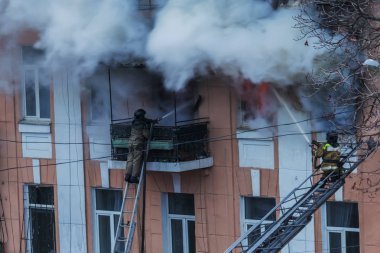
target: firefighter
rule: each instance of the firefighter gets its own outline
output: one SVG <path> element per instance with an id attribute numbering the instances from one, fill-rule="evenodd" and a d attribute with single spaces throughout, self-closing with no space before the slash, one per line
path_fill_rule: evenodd
<path id="1" fill-rule="evenodd" d="M 328 132 L 326 136 L 326 143 L 320 143 L 314 140 L 313 140 L 312 144 L 316 145 L 317 147 L 315 154 L 315 158 L 322 158 L 322 162 L 320 167 L 323 172 L 322 180 L 333 171 L 337 174 L 330 179 L 334 180 L 338 179 L 338 176 L 341 172 L 340 157 L 341 151 L 340 153 L 340 148 L 338 142 L 338 134 L 335 132 Z"/>
<path id="2" fill-rule="evenodd" d="M 134 119 L 131 126 L 131 133 L 129 139 L 127 163 L 125 181 L 132 183 L 139 183 L 139 178 L 141 171 L 142 161 L 144 153 L 144 149 L 146 148 L 146 143 L 149 137 L 150 128 L 151 124 L 157 123 L 157 120 L 153 120 L 145 118 L 146 111 L 142 109 L 139 109 L 134 112 Z"/>

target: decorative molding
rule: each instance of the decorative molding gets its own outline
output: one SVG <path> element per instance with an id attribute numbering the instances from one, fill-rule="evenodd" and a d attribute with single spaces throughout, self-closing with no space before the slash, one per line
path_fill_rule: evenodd
<path id="1" fill-rule="evenodd" d="M 239 163 L 240 167 L 252 167 L 266 169 L 274 169 L 274 142 L 271 140 L 264 140 L 266 141 L 259 140 L 239 139 L 238 143 L 239 147 Z"/>
<path id="2" fill-rule="evenodd" d="M 100 165 L 101 179 L 101 183 L 102 187 L 107 188 L 109 188 L 109 172 L 108 167 L 106 162 L 101 162 Z"/>
<path id="3" fill-rule="evenodd" d="M 181 175 L 177 173 L 172 173 L 173 184 L 173 188 L 175 193 L 181 193 Z"/>
<path id="4" fill-rule="evenodd" d="M 51 134 L 49 133 L 22 133 L 22 149 L 23 157 L 38 158 L 45 158 L 47 159 L 52 158 L 52 153 Z"/>
<path id="5" fill-rule="evenodd" d="M 260 170 L 257 170 L 251 169 L 251 173 L 252 191 L 252 195 L 255 196 L 260 196 L 261 192 L 260 191 L 261 182 L 260 181 Z"/>
<path id="6" fill-rule="evenodd" d="M 27 121 L 23 121 L 18 124 L 20 134 L 21 133 L 51 133 L 50 121 L 43 121 L 37 122 L 35 121 L 31 122 Z"/>
<path id="7" fill-rule="evenodd" d="M 33 181 L 35 184 L 39 184 L 41 183 L 40 166 L 40 161 L 37 159 L 32 159 L 33 169 Z"/>

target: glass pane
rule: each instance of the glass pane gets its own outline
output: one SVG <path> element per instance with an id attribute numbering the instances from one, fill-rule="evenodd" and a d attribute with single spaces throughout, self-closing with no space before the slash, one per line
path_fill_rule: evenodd
<path id="1" fill-rule="evenodd" d="M 261 234 L 261 232 L 262 231 L 258 230 L 255 229 L 248 237 L 248 245 L 251 245 L 254 241 L 258 239 Z M 247 225 L 247 230 L 248 230 L 254 225 Z"/>
<path id="2" fill-rule="evenodd" d="M 330 253 L 342 253 L 341 244 L 341 233 L 329 232 L 329 245 Z"/>
<path id="3" fill-rule="evenodd" d="M 172 252 L 175 253 L 183 253 L 183 235 L 182 224 L 182 220 L 178 220 L 172 219 L 171 222 L 171 226 L 172 244 Z"/>
<path id="4" fill-rule="evenodd" d="M 40 118 L 50 118 L 50 94 L 49 85 L 47 82 L 46 84 L 41 81 L 40 80 L 39 92 L 40 114 Z M 44 78 L 48 78 L 47 75 L 46 77 L 42 77 Z"/>
<path id="5" fill-rule="evenodd" d="M 23 64 L 36 64 L 40 62 L 43 57 L 43 51 L 41 50 L 36 49 L 31 46 L 23 46 L 22 49 Z"/>
<path id="6" fill-rule="evenodd" d="M 99 243 L 100 253 L 107 253 L 111 252 L 111 241 L 110 222 L 110 217 L 108 216 L 99 215 L 98 217 L 99 227 Z"/>
<path id="7" fill-rule="evenodd" d="M 194 195 L 192 194 L 172 193 L 168 193 L 169 209 L 169 213 L 172 214 L 193 215 L 195 214 L 194 203 Z"/>
<path id="8" fill-rule="evenodd" d="M 109 105 L 106 103 L 105 92 L 100 92 L 101 88 L 97 88 L 98 89 L 97 91 L 95 87 L 92 87 L 91 92 L 91 114 L 92 120 L 97 120 L 108 119 Z"/>
<path id="9" fill-rule="evenodd" d="M 113 214 L 114 224 L 114 238 L 113 238 L 114 240 L 116 236 L 117 237 L 116 233 L 118 225 L 118 223 L 120 215 Z M 125 245 L 124 242 L 120 241 L 119 241 L 114 245 L 116 246 L 116 250 L 119 250 L 120 252 L 124 252 Z M 124 230 L 125 229 L 122 229 L 119 231 L 120 237 L 125 237 Z"/>
<path id="10" fill-rule="evenodd" d="M 346 235 L 346 253 L 359 253 L 360 251 L 360 249 L 359 232 L 348 232 L 347 230 Z"/>
<path id="11" fill-rule="evenodd" d="M 34 204 L 50 205 L 54 205 L 54 189 L 53 187 L 39 186 L 29 186 L 29 203 Z"/>
<path id="12" fill-rule="evenodd" d="M 121 210 L 122 198 L 122 192 L 119 190 L 110 190 L 96 189 L 96 209 L 98 210 L 115 211 L 119 211 Z"/>
<path id="13" fill-rule="evenodd" d="M 189 252 L 187 253 L 195 253 L 196 251 L 195 234 L 195 221 L 187 221 L 188 231 L 188 236 Z"/>
<path id="14" fill-rule="evenodd" d="M 35 70 L 25 70 L 25 100 L 26 112 L 26 116 L 36 116 L 36 102 L 35 81 Z"/>
<path id="15" fill-rule="evenodd" d="M 270 210 L 274 208 L 276 203 L 274 198 L 249 197 L 244 197 L 245 205 L 245 219 L 261 220 Z M 267 220 L 272 220 L 273 222 L 276 218 L 274 212 Z"/>
<path id="16" fill-rule="evenodd" d="M 340 227 L 342 227 L 359 228 L 359 224 L 358 207 L 357 203 L 339 202 L 327 202 L 326 206 L 327 214 L 327 226 Z"/>
<path id="17" fill-rule="evenodd" d="M 54 217 L 54 211 L 47 209 L 40 209 L 30 208 L 31 227 L 31 231 L 32 253 L 55 253 L 55 231 L 54 226 L 55 228 Z"/>

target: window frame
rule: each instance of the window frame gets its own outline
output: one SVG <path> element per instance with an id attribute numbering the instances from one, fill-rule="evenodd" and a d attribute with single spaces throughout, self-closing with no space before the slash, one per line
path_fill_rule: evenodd
<path id="1" fill-rule="evenodd" d="M 163 240 L 163 252 L 173 253 L 172 243 L 172 237 L 171 220 L 181 220 L 182 225 L 183 247 L 183 252 L 188 253 L 189 243 L 189 236 L 187 232 L 188 230 L 188 221 L 192 221 L 196 224 L 195 214 L 195 210 L 194 211 L 194 215 L 172 214 L 169 213 L 169 200 L 168 193 L 163 193 L 162 198 L 162 205 L 163 225 L 163 233 L 164 231 Z M 195 242 L 195 249 L 196 247 L 196 240 Z M 194 209 L 195 209 L 195 202 L 194 204 Z"/>
<path id="2" fill-rule="evenodd" d="M 327 202 L 323 205 L 322 212 L 322 216 L 321 214 L 322 220 L 322 243 L 323 251 L 330 252 L 330 238 L 329 236 L 330 232 L 336 233 L 340 233 L 341 237 L 341 247 L 342 253 L 346 253 L 346 232 L 355 232 L 359 233 L 359 242 L 360 240 L 360 219 L 359 222 L 359 228 L 342 227 L 328 226 L 327 223 Z M 330 202 L 336 202 L 355 203 L 357 202 L 339 201 L 332 201 Z M 358 207 L 358 214 L 359 212 L 359 205 Z M 360 248 L 360 243 L 359 246 Z"/>
<path id="3" fill-rule="evenodd" d="M 93 221 L 93 225 L 94 223 L 93 231 L 94 245 L 94 249 L 95 253 L 99 253 L 100 251 L 100 239 L 99 220 L 99 216 L 108 216 L 110 219 L 110 228 L 111 236 L 110 240 L 111 244 L 111 251 L 112 249 L 113 244 L 114 246 L 115 238 L 115 234 L 116 236 L 114 229 L 115 224 L 114 221 L 115 221 L 114 216 L 120 216 L 121 209 L 120 211 L 119 211 L 97 210 L 96 203 L 96 191 L 98 190 L 117 191 L 121 192 L 121 197 L 123 196 L 123 192 L 121 189 L 103 188 L 93 188 L 92 193 L 92 199 Z M 119 219 L 120 218 L 115 219 L 118 221 Z M 118 225 L 117 223 L 116 226 Z"/>
<path id="4" fill-rule="evenodd" d="M 29 192 L 29 187 L 31 186 L 46 187 L 52 187 L 53 189 L 53 200 L 54 198 L 54 187 L 50 185 L 34 185 L 26 184 L 23 186 L 24 196 L 24 220 L 25 234 L 26 238 L 25 239 L 26 243 L 25 248 L 26 253 L 32 253 L 32 232 L 31 209 L 44 210 L 48 210 L 53 212 L 54 223 L 54 227 L 53 228 L 54 234 L 53 238 L 54 238 L 53 244 L 55 249 L 54 248 L 54 252 L 57 252 L 56 233 L 55 215 L 55 211 L 54 204 L 53 205 L 45 204 L 36 204 L 30 203 Z"/>
<path id="5" fill-rule="evenodd" d="M 275 200 L 274 205 L 270 210 L 276 206 L 276 199 L 271 197 L 251 196 L 241 196 L 240 199 L 240 216 L 241 230 L 241 234 L 244 234 L 247 230 L 248 232 L 248 227 L 249 225 L 254 226 L 260 222 L 260 220 L 246 218 L 246 214 L 245 212 L 246 208 L 245 203 L 245 198 L 249 198 L 266 199 L 273 199 Z M 274 221 L 269 220 L 265 220 L 262 224 L 264 225 L 273 223 Z M 242 244 L 244 245 L 248 245 L 248 238 L 244 239 Z M 261 230 L 262 234 L 265 230 L 262 226 Z"/>
<path id="6" fill-rule="evenodd" d="M 26 121 L 29 120 L 36 120 L 46 122 L 50 122 L 51 118 L 50 92 L 50 85 L 48 89 L 49 91 L 49 118 L 42 118 L 41 116 L 40 103 L 40 72 L 41 70 L 39 66 L 35 64 L 23 64 L 22 72 L 22 90 L 21 88 L 22 96 L 22 105 L 23 117 Z M 34 83 L 36 115 L 35 116 L 29 115 L 27 115 L 26 93 L 26 74 L 25 76 L 26 71 L 33 71 L 34 75 Z"/>

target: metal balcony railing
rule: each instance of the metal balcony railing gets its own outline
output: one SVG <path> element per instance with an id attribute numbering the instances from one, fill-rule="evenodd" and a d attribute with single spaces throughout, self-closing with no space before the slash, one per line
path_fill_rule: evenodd
<path id="1" fill-rule="evenodd" d="M 203 158 L 209 157 L 208 144 L 208 133 L 207 122 L 199 120 L 197 122 L 193 121 L 181 122 L 183 123 L 176 126 L 154 126 L 150 147 L 148 161 L 153 162 L 177 162 L 197 160 Z M 112 159 L 117 160 L 126 161 L 128 152 L 128 141 L 131 129 L 130 121 L 128 122 L 120 122 L 111 124 L 111 126 Z"/>
<path id="2" fill-rule="evenodd" d="M 140 10 L 152 10 L 156 9 L 160 7 L 159 1 L 155 0 L 138 0 L 137 2 L 139 11 Z"/>

